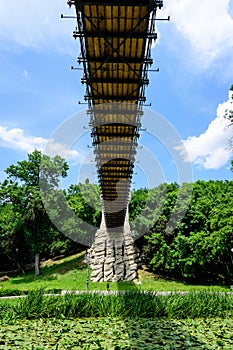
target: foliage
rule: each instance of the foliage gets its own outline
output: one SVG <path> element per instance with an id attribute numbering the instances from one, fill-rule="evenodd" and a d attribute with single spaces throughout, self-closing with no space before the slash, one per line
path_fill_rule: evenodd
<path id="1" fill-rule="evenodd" d="M 230 250 L 233 245 L 233 200 L 232 195 L 233 181 L 197 181 L 193 184 L 164 183 L 153 189 L 141 189 L 133 191 L 129 209 L 130 223 L 135 236 L 140 236 L 141 232 L 147 232 L 137 243 L 140 248 L 143 261 L 156 273 L 160 275 L 166 275 L 187 281 L 206 283 L 231 283 L 233 267 L 232 263 L 233 259 Z M 38 150 L 28 155 L 28 159 L 11 166 L 6 170 L 7 178 L 0 186 L 0 261 L 2 269 L 17 268 L 23 272 L 25 264 L 32 261 L 34 255 L 41 254 L 45 258 L 53 257 L 63 254 L 70 254 L 80 250 L 80 242 L 87 246 L 100 223 L 101 215 L 100 191 L 98 186 L 91 184 L 86 180 L 85 184 L 72 185 L 66 190 L 59 190 L 59 176 L 66 176 L 69 167 L 60 157 L 50 158 L 42 155 Z M 58 219 L 62 222 L 61 226 L 54 226 Z"/>
<path id="2" fill-rule="evenodd" d="M 72 185 L 67 190 L 61 191 L 49 191 L 46 197 L 46 209 L 49 214 L 49 216 L 60 232 L 62 232 L 67 237 L 74 242 L 77 242 L 84 247 L 89 246 L 96 231 L 98 226 L 100 225 L 101 209 L 99 187 L 86 181 L 86 184 Z"/>
<path id="3" fill-rule="evenodd" d="M 148 197 L 148 190 L 146 189 L 140 189 L 132 192 L 132 197 L 130 201 L 129 208 L 129 218 L 131 222 L 133 220 L 141 213 L 142 207 L 143 209 L 145 205 Z"/>
<path id="4" fill-rule="evenodd" d="M 163 208 L 160 212 L 160 215 L 150 222 L 150 229 L 145 236 L 146 242 L 142 248 L 142 252 L 144 261 L 149 264 L 154 272 L 162 274 L 169 274 L 178 278 L 199 281 L 231 281 L 232 277 L 232 272 L 231 247 L 233 247 L 233 200 L 232 196 L 233 188 L 233 181 L 197 181 L 193 186 L 193 190 L 190 203 L 187 211 L 182 220 L 174 230 L 167 230 L 167 226 L 170 216 L 173 211 L 175 201 L 178 196 L 179 189 L 175 186 L 168 185 L 167 189 L 167 193 Z M 181 199 L 180 203 L 176 203 L 176 209 L 179 216 L 179 208 L 183 205 Z M 153 201 L 158 202 L 159 194 L 157 193 Z M 155 211 L 151 211 L 148 216 L 153 218 Z M 182 191 L 188 185 L 184 184 L 181 188 Z"/>
<path id="5" fill-rule="evenodd" d="M 232 319 L 217 319 L 219 318 L 177 320 L 157 319 L 135 319 L 129 318 L 122 320 L 118 318 L 106 317 L 108 318 L 78 319 L 54 319 L 22 320 L 2 321 L 0 328 L 0 349 L 8 350 L 15 348 L 34 350 L 63 349 L 98 350 L 130 350 L 143 349 L 152 350 L 156 349 L 160 350 L 177 349 L 207 349 L 212 350 L 221 349 L 230 350 L 232 343 L 232 330 L 233 324 Z"/>
<path id="6" fill-rule="evenodd" d="M 23 272 L 22 264 L 26 262 L 25 250 L 28 250 L 29 248 L 26 241 L 23 229 L 23 225 L 21 216 L 19 212 L 15 211 L 13 205 L 9 203 L 4 204 L 6 205 L 0 207 L 0 251 L 1 257 L 0 259 L 1 269 L 8 269 L 11 265 L 15 268 L 19 268 Z"/>
<path id="7" fill-rule="evenodd" d="M 1 288 L 0 291 L 0 297 L 16 296 L 25 295 L 29 292 L 26 291 L 20 290 L 19 289 L 5 288 Z"/>
<path id="8" fill-rule="evenodd" d="M 67 201 L 69 205 L 78 217 L 80 217 L 84 221 L 98 227 L 100 226 L 101 214 L 101 209 L 102 211 L 100 200 L 100 190 L 98 186 L 94 184 L 90 184 L 87 180 L 84 184 L 74 185 L 70 185 L 67 192 Z"/>
<path id="9" fill-rule="evenodd" d="M 3 183 L 0 190 L 1 194 L 1 202 L 2 206 L 1 211 L 3 211 L 4 219 L 7 215 L 9 220 L 10 215 L 15 218 L 8 226 L 3 224 L 1 235 L 4 237 L 5 250 L 2 245 L 3 254 L 5 254 L 12 255 L 13 246 L 11 242 L 12 235 L 15 239 L 19 237 L 19 233 L 23 234 L 23 238 L 30 247 L 31 254 L 36 256 L 42 252 L 51 240 L 54 229 L 44 207 L 41 195 L 41 184 L 43 184 L 43 189 L 53 188 L 57 186 L 60 175 L 67 176 L 68 165 L 61 158 L 57 156 L 52 159 L 36 150 L 28 155 L 28 159 L 17 163 L 17 165 L 12 165 L 5 170 L 7 178 Z M 35 264 L 37 273 L 39 274 L 38 266 Z M 8 246 L 5 242 L 9 242 Z"/>

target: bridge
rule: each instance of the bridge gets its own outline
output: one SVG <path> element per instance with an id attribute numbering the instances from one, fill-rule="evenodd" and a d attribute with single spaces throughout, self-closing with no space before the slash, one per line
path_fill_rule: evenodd
<path id="1" fill-rule="evenodd" d="M 83 76 L 81 81 L 86 87 L 84 98 L 88 105 L 87 112 L 89 119 L 102 201 L 102 220 L 100 228 L 96 233 L 95 238 L 90 250 L 90 255 L 93 281 L 108 281 L 131 280 L 136 279 L 139 255 L 134 245 L 129 223 L 128 212 L 131 181 L 133 174 L 136 151 L 140 134 L 141 120 L 143 113 L 142 107 L 146 101 L 145 88 L 149 84 L 148 73 L 149 68 L 153 63 L 151 56 L 151 47 L 157 37 L 155 23 L 157 10 L 162 8 L 164 2 L 157 0 L 70 0 L 67 5 L 75 7 L 77 18 L 77 26 L 73 33 L 74 38 L 79 39 L 81 52 L 77 62 L 83 65 Z"/>

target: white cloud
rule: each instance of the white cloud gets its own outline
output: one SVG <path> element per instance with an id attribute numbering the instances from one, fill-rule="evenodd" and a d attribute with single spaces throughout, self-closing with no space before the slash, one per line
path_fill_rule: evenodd
<path id="1" fill-rule="evenodd" d="M 186 162 L 190 161 L 199 166 L 205 169 L 218 169 L 225 165 L 230 159 L 231 155 L 228 149 L 229 140 L 232 136 L 232 128 L 228 128 L 229 123 L 224 117 L 226 109 L 233 109 L 232 102 L 232 97 L 233 93 L 230 90 L 228 101 L 218 105 L 217 111 L 217 115 L 215 119 L 210 123 L 206 131 L 198 136 L 191 136 L 181 142 L 182 143 L 175 148 L 180 152 Z M 188 153 L 189 158 L 187 157 L 186 152 Z"/>
<path id="2" fill-rule="evenodd" d="M 19 128 L 8 129 L 8 128 L 1 126 L 0 127 L 0 145 L 5 148 L 11 148 L 11 149 L 23 151 L 29 153 L 33 152 L 34 149 L 42 150 L 48 141 L 47 139 L 40 137 L 27 136 L 25 135 L 23 130 Z"/>
<path id="3" fill-rule="evenodd" d="M 75 149 L 71 149 L 69 148 L 70 146 L 66 144 L 61 142 L 56 142 L 52 137 L 47 143 L 43 153 L 47 154 L 49 157 L 53 157 L 57 155 L 67 160 L 70 164 L 76 166 L 74 165 L 82 164 L 86 163 L 85 156 L 84 152 L 80 151 L 78 151 Z"/>
<path id="4" fill-rule="evenodd" d="M 25 131 L 19 128 L 15 128 L 9 129 L 3 126 L 0 126 L 0 147 L 7 148 L 19 151 L 22 151 L 26 153 L 32 153 L 35 149 L 39 150 L 43 152 L 49 144 L 50 154 L 52 157 L 58 155 L 64 158 L 66 158 L 70 161 L 78 163 L 82 160 L 82 157 L 78 151 L 73 149 L 69 150 L 65 146 L 60 144 L 56 144 L 45 138 L 41 137 L 31 136 L 25 135 Z"/>
<path id="5" fill-rule="evenodd" d="M 74 15 L 74 9 L 69 10 L 65 0 L 50 1 L 46 0 L 35 1 L 31 0 L 14 0 L 12 1 L 0 1 L 0 8 L 1 17 L 0 26 L 0 42 L 4 42 L 6 47 L 13 42 L 14 43 L 24 47 L 28 47 L 39 50 L 45 48 L 55 48 L 59 50 L 66 50 L 70 47 L 72 47 L 72 31 L 75 25 L 75 19 L 61 19 L 60 17 L 61 13 L 66 13 L 70 15 Z"/>
<path id="6" fill-rule="evenodd" d="M 191 44 L 198 56 L 207 65 L 216 57 L 227 52 L 233 48 L 233 19 L 230 13 L 230 0 L 204 0 L 200 1 L 192 0 L 167 0 L 165 3 L 165 13 L 171 15 L 171 20 L 174 24 L 179 32 L 181 32 L 185 38 L 189 40 Z"/>
<path id="7" fill-rule="evenodd" d="M 75 165 L 77 164 L 77 160 L 82 160 L 83 158 L 77 150 L 71 149 L 70 151 L 69 149 L 68 156 L 68 160 L 72 161 L 72 164 Z"/>

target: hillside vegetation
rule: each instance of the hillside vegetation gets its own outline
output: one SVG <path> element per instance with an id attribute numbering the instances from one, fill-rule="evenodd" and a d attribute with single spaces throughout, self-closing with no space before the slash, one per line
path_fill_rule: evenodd
<path id="1" fill-rule="evenodd" d="M 232 284 L 233 273 L 233 257 L 231 251 L 233 244 L 233 181 L 197 181 L 193 184 L 185 183 L 179 186 L 177 183 L 163 184 L 154 189 L 141 189 L 133 191 L 129 209 L 131 226 L 137 239 L 136 243 L 140 250 L 143 264 L 156 274 L 190 283 L 217 284 Z M 59 156 L 51 159 L 47 156 L 43 156 L 39 151 L 35 151 L 25 160 L 13 165 L 6 169 L 6 179 L 0 185 L 0 264 L 2 272 L 13 269 L 18 269 L 22 275 L 26 272 L 25 265 L 29 263 L 35 262 L 35 275 L 41 275 L 40 266 L 39 262 L 43 259 L 47 260 L 61 255 L 68 256 L 82 251 L 86 247 L 72 240 L 74 234 L 84 240 L 96 231 L 100 224 L 101 216 L 101 209 L 98 186 L 89 183 L 88 178 L 84 184 L 71 185 L 65 190 L 59 189 L 59 179 L 66 176 L 68 172 L 68 165 Z M 43 199 L 47 193 L 54 194 L 48 197 L 47 204 L 52 209 L 48 215 Z M 62 224 L 58 231 L 54 224 L 54 218 L 62 218 Z M 91 225 L 87 230 L 81 223 L 82 221 Z M 64 200 L 67 204 L 67 210 L 64 206 Z M 66 236 L 61 232 L 66 231 Z"/>

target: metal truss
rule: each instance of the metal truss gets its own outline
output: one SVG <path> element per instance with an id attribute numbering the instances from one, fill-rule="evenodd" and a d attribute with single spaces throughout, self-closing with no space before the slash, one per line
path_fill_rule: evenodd
<path id="1" fill-rule="evenodd" d="M 87 113 L 90 117 L 91 135 L 102 198 L 106 225 L 108 229 L 123 227 L 129 198 L 130 186 L 134 170 L 134 165 L 137 145 L 140 136 L 141 118 L 143 114 L 142 107 L 146 100 L 145 91 L 149 83 L 148 72 L 153 62 L 151 55 L 152 44 L 157 38 L 155 23 L 157 10 L 162 8 L 164 2 L 157 0 L 129 0 L 125 1 L 101 0 L 71 0 L 67 2 L 69 6 L 75 5 L 77 17 L 77 26 L 73 33 L 74 39 L 79 39 L 81 53 L 77 60 L 78 63 L 83 65 L 83 76 L 80 83 L 87 85 L 84 99 L 88 104 Z"/>

